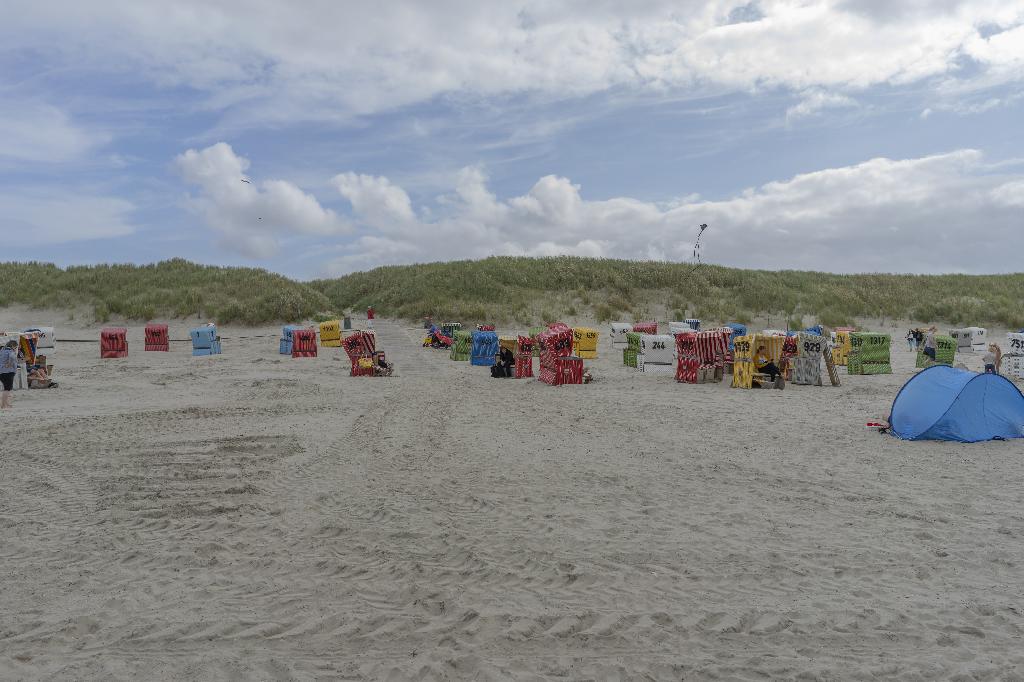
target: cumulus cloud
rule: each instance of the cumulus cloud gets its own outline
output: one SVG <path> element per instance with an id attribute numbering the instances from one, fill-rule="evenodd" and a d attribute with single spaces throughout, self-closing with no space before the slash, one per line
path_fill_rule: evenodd
<path id="1" fill-rule="evenodd" d="M 277 253 L 280 237 L 295 233 L 313 235 L 334 235 L 346 233 L 350 226 L 331 210 L 323 208 L 315 198 L 289 182 L 281 180 L 250 181 L 246 174 L 250 164 L 249 160 L 236 154 L 228 144 L 221 142 L 201 150 L 191 149 L 176 157 L 176 164 L 185 182 L 199 187 L 199 194 L 188 199 L 189 206 L 203 217 L 206 223 L 221 235 L 221 244 L 226 248 L 254 258 L 265 258 Z"/>
<path id="2" fill-rule="evenodd" d="M 403 189 L 391 184 L 388 178 L 354 174 L 350 172 L 336 175 L 333 182 L 341 194 L 351 203 L 354 210 L 369 224 L 382 231 L 400 231 L 415 220 L 409 197 Z"/>
<path id="3" fill-rule="evenodd" d="M 126 236 L 135 232 L 130 216 L 135 209 L 133 204 L 121 198 L 88 194 L 63 188 L 29 188 L 0 193 L 0 205 L 4 206 L 0 218 L 0 229 L 7 244 L 19 247 L 37 246 Z"/>
<path id="4" fill-rule="evenodd" d="M 438 0 L 434 2 L 345 3 L 317 0 L 296 4 L 177 1 L 173 7 L 126 1 L 99 3 L 66 2 L 26 4 L 0 24 L 0 37 L 9 51 L 48 45 L 47 59 L 62 59 L 82 70 L 122 71 L 123 64 L 132 63 L 133 72 L 159 86 L 184 86 L 206 94 L 209 108 L 226 112 L 232 125 L 315 119 L 341 119 L 430 100 L 440 95 L 496 96 L 511 93 L 538 93 L 557 98 L 585 95 L 614 88 L 643 90 L 718 88 L 749 90 L 766 88 L 856 90 L 879 84 L 900 85 L 934 77 L 992 85 L 1022 80 L 1024 2 L 1017 0 L 876 1 L 802 0 L 710 0 L 701 3 L 655 0 L 633 3 L 592 0 L 532 1 L 515 3 Z"/>
<path id="5" fill-rule="evenodd" d="M 820 170 L 751 188 L 735 196 L 717 200 L 686 199 L 662 205 L 626 198 L 586 200 L 579 185 L 559 176 L 543 176 L 523 195 L 500 200 L 487 188 L 486 177 L 479 168 L 464 168 L 453 191 L 437 201 L 443 215 L 431 221 L 415 218 L 405 202 L 395 219 L 401 230 L 381 223 L 391 213 L 392 195 L 408 197 L 384 178 L 370 178 L 365 184 L 389 189 L 384 193 L 356 193 L 338 187 L 351 202 L 362 231 L 324 269 L 330 275 L 387 263 L 476 258 L 494 254 L 546 256 L 560 254 L 620 258 L 686 260 L 691 257 L 697 224 L 708 223 L 711 227 L 705 237 L 705 260 L 745 267 L 814 269 L 844 272 L 869 271 L 1010 271 L 1019 268 L 1020 230 L 1023 178 L 994 173 L 977 150 L 960 151 L 903 161 L 878 157 L 853 166 Z M 382 207 L 370 205 L 376 195 Z"/>

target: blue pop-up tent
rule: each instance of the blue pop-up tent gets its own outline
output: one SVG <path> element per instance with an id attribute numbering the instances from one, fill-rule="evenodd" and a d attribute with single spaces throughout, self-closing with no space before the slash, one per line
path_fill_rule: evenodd
<path id="1" fill-rule="evenodd" d="M 921 371 L 905 384 L 894 400 L 889 420 L 892 434 L 904 440 L 941 440 L 973 442 L 1024 437 L 1024 394 L 1011 382 L 1004 377 L 993 374 L 980 374 L 943 365 L 935 365 Z"/>

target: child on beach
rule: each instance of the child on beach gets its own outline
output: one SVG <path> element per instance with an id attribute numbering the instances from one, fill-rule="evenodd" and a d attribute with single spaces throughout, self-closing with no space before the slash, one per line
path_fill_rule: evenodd
<path id="1" fill-rule="evenodd" d="M 999 366 L 1001 363 L 1001 348 L 996 344 L 990 344 L 988 347 L 988 352 L 983 356 L 984 372 L 986 373 L 999 374 Z"/>

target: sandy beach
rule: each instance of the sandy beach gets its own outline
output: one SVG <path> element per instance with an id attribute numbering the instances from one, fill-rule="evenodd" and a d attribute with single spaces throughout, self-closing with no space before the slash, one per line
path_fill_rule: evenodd
<path id="1" fill-rule="evenodd" d="M 57 390 L 16 392 L 14 410 L 0 414 L 0 570 L 0 679 L 597 679 L 908 679 L 1014 680 L 1024 678 L 1024 459 L 1020 441 L 973 444 L 902 442 L 865 428 L 865 421 L 885 417 L 898 388 L 913 372 L 913 356 L 896 330 L 892 376 L 846 376 L 840 388 L 789 386 L 783 391 L 741 391 L 721 385 L 685 385 L 625 368 L 603 332 L 591 385 L 551 388 L 535 380 L 492 380 L 487 371 L 419 346 L 420 332 L 404 323 L 377 320 L 378 344 L 398 366 L 394 378 L 352 378 L 341 349 L 323 348 L 315 360 L 278 356 L 278 327 L 222 330 L 224 355 L 193 359 L 188 342 L 173 343 L 169 353 L 143 353 L 142 324 L 130 325 L 128 359 L 100 360 L 98 344 L 60 342 L 61 338 L 98 339 L 98 327 L 58 319 Z M 2 324 L 46 323 L 45 315 L 0 310 Z M 172 322 L 172 339 L 185 339 L 189 323 Z M 981 369 L 980 357 L 960 357 L 972 369 Z"/>

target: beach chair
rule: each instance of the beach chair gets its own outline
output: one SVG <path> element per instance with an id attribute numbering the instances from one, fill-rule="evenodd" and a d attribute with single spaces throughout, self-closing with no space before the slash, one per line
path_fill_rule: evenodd
<path id="1" fill-rule="evenodd" d="M 192 356 L 208 356 L 220 354 L 222 353 L 221 345 L 216 326 L 209 324 L 202 327 L 198 327 L 189 331 L 193 349 Z"/>
<path id="2" fill-rule="evenodd" d="M 152 352 L 169 352 L 169 338 L 168 325 L 164 324 L 154 324 L 146 324 L 144 331 L 145 339 L 144 350 Z"/>
<path id="3" fill-rule="evenodd" d="M 534 339 L 528 336 L 518 336 L 517 341 L 517 349 L 515 357 L 515 378 L 531 378 L 534 376 L 533 371 L 533 360 L 535 343 Z"/>
<path id="4" fill-rule="evenodd" d="M 324 347 L 341 347 L 343 335 L 342 328 L 342 322 L 339 320 L 329 320 L 319 323 L 320 341 L 320 345 Z"/>
<path id="5" fill-rule="evenodd" d="M 342 339 L 342 346 L 351 363 L 350 376 L 373 376 L 374 372 L 375 335 L 362 332 L 356 332 Z"/>
<path id="6" fill-rule="evenodd" d="M 105 359 L 114 358 L 122 358 L 128 356 L 128 344 L 126 336 L 127 330 L 121 327 L 110 327 L 101 330 L 100 344 L 101 358 Z"/>
<path id="7" fill-rule="evenodd" d="M 547 384 L 555 386 L 570 384 L 582 384 L 583 363 L 581 359 L 571 355 L 573 339 L 573 334 L 570 328 L 560 323 L 556 323 L 549 326 L 549 330 L 537 336 L 537 341 L 541 348 L 539 380 Z"/>
<path id="8" fill-rule="evenodd" d="M 292 338 L 292 348 L 291 357 L 296 358 L 317 356 L 317 349 L 316 332 L 312 329 L 303 328 L 293 330 L 291 334 Z"/>

